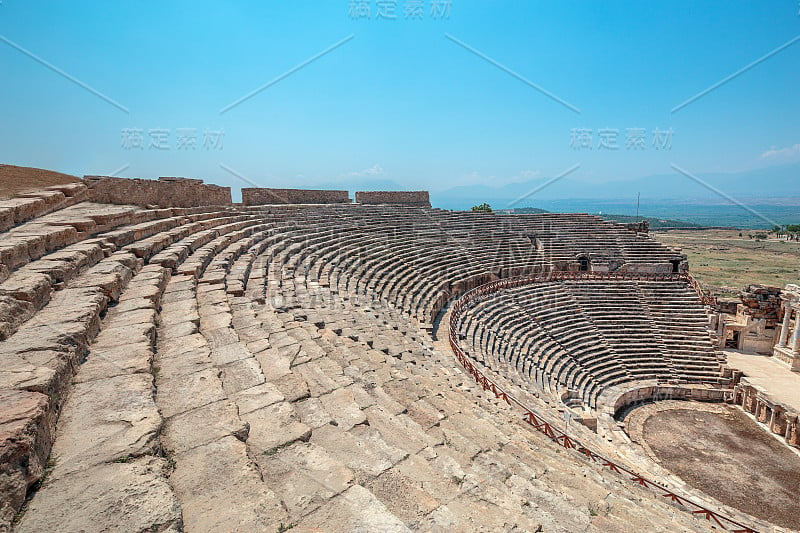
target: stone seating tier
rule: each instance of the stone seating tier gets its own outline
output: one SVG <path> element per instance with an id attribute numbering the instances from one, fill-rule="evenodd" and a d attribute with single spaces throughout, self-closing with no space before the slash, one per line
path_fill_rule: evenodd
<path id="1" fill-rule="evenodd" d="M 2 331 L 0 381 L 2 440 L 0 530 L 13 521 L 18 532 L 98 529 L 177 531 L 384 530 L 560 530 L 617 529 L 706 531 L 705 524 L 665 503 L 659 494 L 621 482 L 530 430 L 499 402 L 474 385 L 450 355 L 436 349 L 428 331 L 450 298 L 494 278 L 550 270 L 584 252 L 627 257 L 629 265 L 666 265 L 674 253 L 647 240 L 618 235 L 620 228 L 593 217 L 482 217 L 414 207 L 340 205 L 148 209 L 86 202 L 85 188 L 67 186 L 0 207 L 5 226 L 0 237 Z M 598 365 L 589 367 L 591 341 L 564 329 L 528 336 L 521 317 L 492 306 L 499 325 L 494 331 L 477 319 L 465 325 L 468 337 L 508 356 L 507 375 L 521 365 L 533 373 L 561 376 L 596 397 L 604 384 L 630 378 L 629 368 L 615 369 L 611 340 Z M 537 338 L 547 343 L 540 353 L 532 349 Z M 562 342 L 576 347 L 576 354 L 567 353 Z"/>

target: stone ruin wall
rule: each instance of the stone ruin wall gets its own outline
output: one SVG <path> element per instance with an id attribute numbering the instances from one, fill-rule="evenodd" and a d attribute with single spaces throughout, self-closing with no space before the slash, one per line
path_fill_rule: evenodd
<path id="1" fill-rule="evenodd" d="M 772 433 L 783 437 L 786 443 L 791 446 L 800 448 L 800 414 L 784 404 L 773 401 L 763 389 L 749 384 L 744 377 L 736 386 L 732 394 L 732 402 L 740 406 L 747 412 L 754 416 L 758 422 L 765 425 Z"/>
<path id="2" fill-rule="evenodd" d="M 740 295 L 742 305 L 741 312 L 751 317 L 756 320 L 766 320 L 766 328 L 775 328 L 780 317 L 782 303 L 781 296 L 782 288 L 760 285 L 747 285 Z"/>
<path id="3" fill-rule="evenodd" d="M 428 191 L 357 191 L 355 198 L 356 203 L 363 204 L 383 204 L 406 205 L 425 207 L 431 207 L 429 195 Z"/>
<path id="4" fill-rule="evenodd" d="M 643 220 L 639 222 L 626 223 L 625 226 L 627 230 L 637 233 L 649 233 L 649 221 Z"/>
<path id="5" fill-rule="evenodd" d="M 732 331 L 739 331 L 740 340 L 738 348 L 746 353 L 771 354 L 773 347 L 777 341 L 777 329 L 781 316 L 781 288 L 762 285 L 748 285 L 741 291 L 739 302 L 728 300 L 723 308 L 718 307 L 718 311 L 729 318 L 723 318 L 718 328 L 722 347 Z"/>
<path id="6" fill-rule="evenodd" d="M 316 190 L 294 189 L 254 188 L 242 188 L 242 203 L 247 206 L 279 204 L 317 204 L 350 203 L 349 193 L 345 190 Z"/>
<path id="7" fill-rule="evenodd" d="M 205 184 L 199 179 L 171 178 L 160 178 L 156 180 L 132 178 L 119 178 L 103 176 L 84 176 L 83 181 L 88 188 L 89 200 L 94 202 L 116 204 L 129 204 L 143 206 L 176 207 L 192 207 L 216 205 L 232 205 L 232 200 L 230 187 Z"/>
<path id="8" fill-rule="evenodd" d="M 655 384 L 646 386 L 635 385 L 629 388 L 617 387 L 610 389 L 602 399 L 602 404 L 599 405 L 599 411 L 603 412 L 613 418 L 623 411 L 632 407 L 657 401 L 670 400 L 690 400 L 706 402 L 721 402 L 725 400 L 725 390 L 721 388 L 696 387 L 689 385 L 660 385 Z"/>

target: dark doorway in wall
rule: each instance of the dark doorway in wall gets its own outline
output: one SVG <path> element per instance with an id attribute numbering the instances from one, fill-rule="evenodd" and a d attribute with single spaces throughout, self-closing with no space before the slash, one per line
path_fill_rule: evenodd
<path id="1" fill-rule="evenodd" d="M 672 272 L 674 273 L 678 273 L 681 261 L 680 259 L 676 259 L 672 260 L 669 261 L 672 265 Z"/>
<path id="2" fill-rule="evenodd" d="M 579 256 L 578 259 L 579 267 L 579 271 L 589 271 L 590 261 L 588 257 L 586 256 Z"/>
<path id="3" fill-rule="evenodd" d="M 726 348 L 737 349 L 739 348 L 739 344 L 740 332 L 735 330 L 732 333 L 731 337 L 726 339 L 725 346 Z"/>

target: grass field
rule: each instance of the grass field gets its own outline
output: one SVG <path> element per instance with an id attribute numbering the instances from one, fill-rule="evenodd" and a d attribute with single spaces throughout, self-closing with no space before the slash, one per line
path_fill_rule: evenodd
<path id="1" fill-rule="evenodd" d="M 718 294 L 729 295 L 749 284 L 762 284 L 782 287 L 789 283 L 800 283 L 800 242 L 788 242 L 772 238 L 761 242 L 748 238 L 748 233 L 755 233 L 744 229 L 740 238 L 738 230 L 695 230 L 691 231 L 673 231 L 653 232 L 653 237 L 664 244 L 674 248 L 680 248 L 688 257 L 691 274 Z"/>

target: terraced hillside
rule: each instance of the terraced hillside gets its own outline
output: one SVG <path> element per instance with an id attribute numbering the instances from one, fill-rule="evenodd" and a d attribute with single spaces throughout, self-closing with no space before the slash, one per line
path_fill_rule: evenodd
<path id="1" fill-rule="evenodd" d="M 624 271 L 671 271 L 676 254 L 645 237 L 594 217 L 545 215 L 509 217 L 384 206 L 205 207 L 152 209 L 85 202 L 85 188 L 79 184 L 46 189 L 35 197 L 0 205 L 1 308 L 0 375 L 0 528 L 21 531 L 408 531 L 705 531 L 710 522 L 668 504 L 661 494 L 628 483 L 532 431 L 501 402 L 474 385 L 452 356 L 434 349 L 429 332 L 447 300 L 487 280 L 560 268 L 580 269 L 580 257 L 613 261 Z"/>

